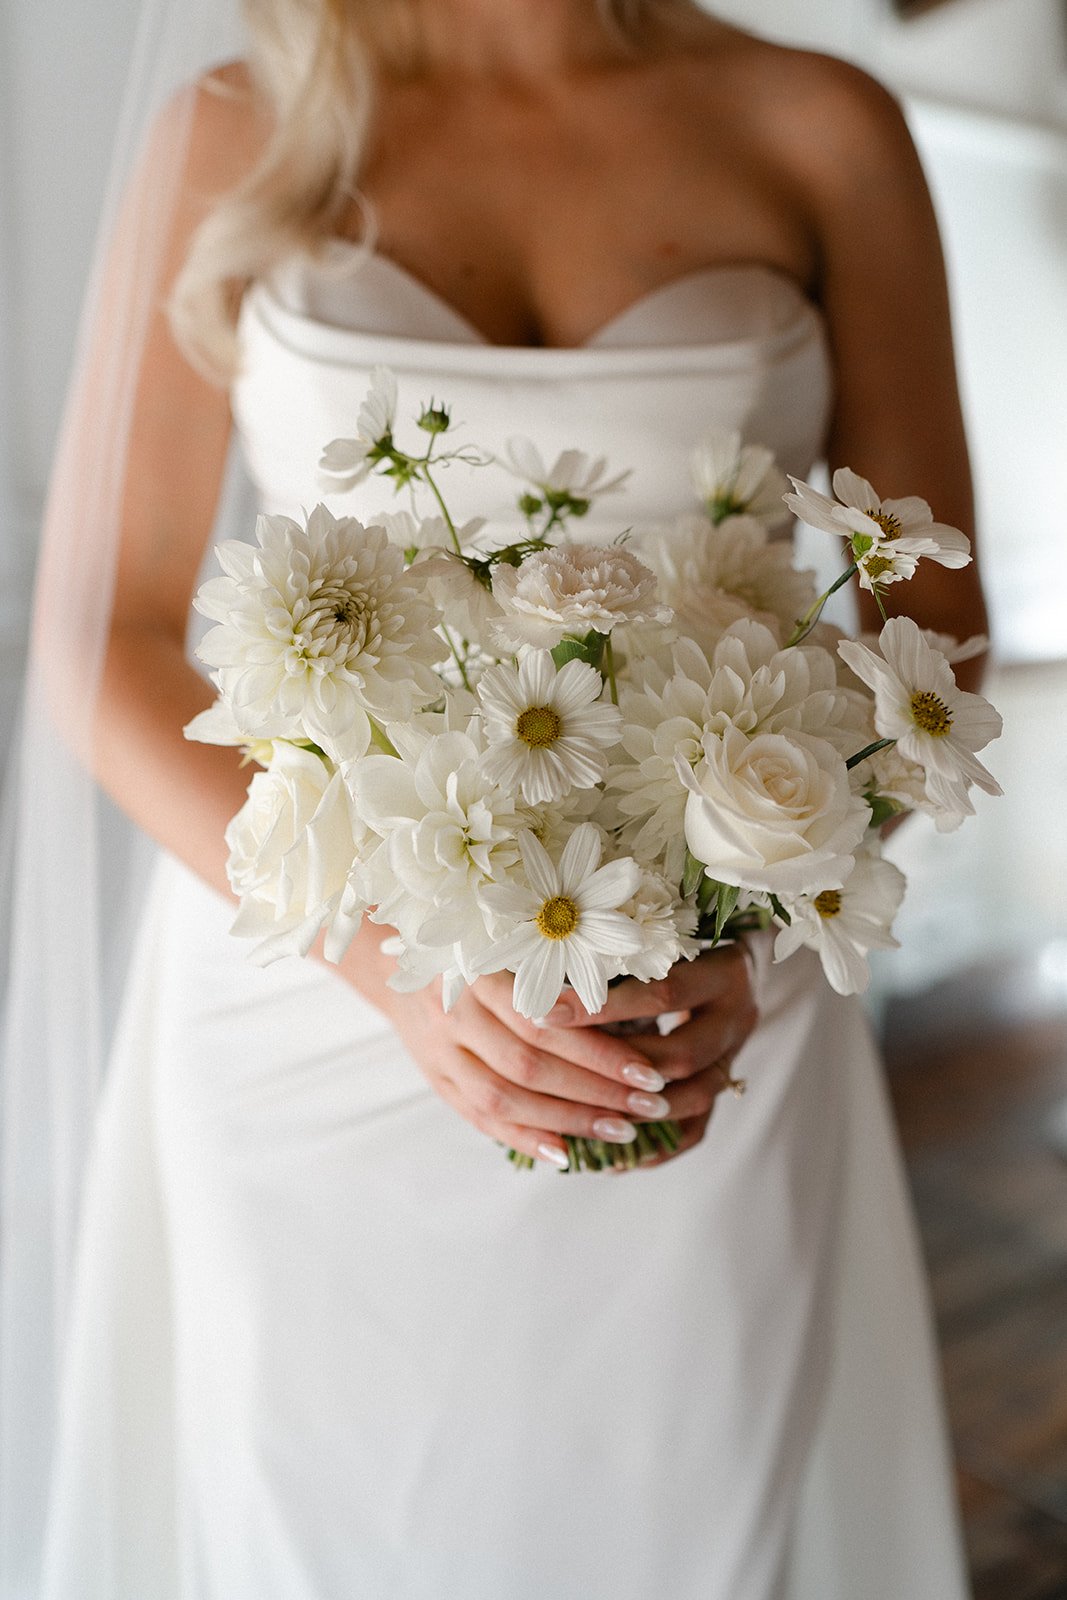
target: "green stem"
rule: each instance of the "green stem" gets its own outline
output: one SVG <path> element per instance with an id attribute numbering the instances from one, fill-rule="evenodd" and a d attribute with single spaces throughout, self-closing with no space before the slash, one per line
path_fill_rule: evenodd
<path id="1" fill-rule="evenodd" d="M 609 689 L 610 697 L 613 704 L 617 706 L 619 702 L 612 640 L 610 633 L 606 637 L 603 655 L 603 666 Z"/>
<path id="2" fill-rule="evenodd" d="M 883 738 L 872 743 L 851 757 L 846 762 L 846 769 L 852 770 L 866 759 L 881 750 L 895 745 L 897 739 Z"/>
<path id="3" fill-rule="evenodd" d="M 422 464 L 422 478 L 435 498 L 450 535 L 456 554 L 462 554 L 462 549 L 456 528 L 443 497 L 429 468 L 430 453 L 432 449 L 432 440 Z M 464 683 L 466 679 L 464 674 Z"/>
<path id="4" fill-rule="evenodd" d="M 845 585 L 858 571 L 858 562 L 853 562 L 813 604 L 797 622 L 792 633 L 786 643 L 787 649 L 800 643 L 817 623 L 824 607 L 831 596 Z"/>
<path id="5" fill-rule="evenodd" d="M 465 663 L 459 652 L 448 627 L 442 622 L 440 628 L 458 668 L 463 685 L 471 693 L 472 687 L 467 674 Z"/>

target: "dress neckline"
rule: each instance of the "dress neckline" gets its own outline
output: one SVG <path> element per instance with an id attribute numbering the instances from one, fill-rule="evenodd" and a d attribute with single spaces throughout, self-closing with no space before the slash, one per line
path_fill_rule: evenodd
<path id="1" fill-rule="evenodd" d="M 584 340 L 576 344 L 517 344 L 492 340 L 444 296 L 394 258 L 372 247 L 337 236 L 330 236 L 316 254 L 308 254 L 305 259 L 338 279 L 369 267 L 388 273 L 445 317 L 463 337 L 462 342 L 486 351 L 523 356 L 534 354 L 578 355 L 594 351 L 629 323 L 699 283 L 719 279 L 761 277 L 778 285 L 804 316 L 825 323 L 823 310 L 791 273 L 770 263 L 756 260 L 715 263 L 683 272 L 642 294 L 608 318 Z M 605 344 L 604 349 L 616 349 L 615 345 Z"/>

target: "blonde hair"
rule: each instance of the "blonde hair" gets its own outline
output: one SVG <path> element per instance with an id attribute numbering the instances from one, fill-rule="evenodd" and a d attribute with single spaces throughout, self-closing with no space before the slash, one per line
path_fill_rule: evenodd
<path id="1" fill-rule="evenodd" d="M 227 382 L 237 369 L 236 311 L 243 286 L 298 249 L 313 249 L 329 236 L 343 230 L 359 200 L 357 181 L 373 104 L 375 63 L 402 74 L 418 70 L 422 52 L 416 0 L 244 0 L 252 82 L 270 110 L 271 133 L 258 159 L 243 181 L 215 205 L 192 237 L 183 268 L 175 281 L 167 309 L 176 338 L 193 365 L 216 381 Z M 699 12 L 693 0 L 595 0 L 608 34 L 624 47 L 637 48 L 652 26 Z"/>

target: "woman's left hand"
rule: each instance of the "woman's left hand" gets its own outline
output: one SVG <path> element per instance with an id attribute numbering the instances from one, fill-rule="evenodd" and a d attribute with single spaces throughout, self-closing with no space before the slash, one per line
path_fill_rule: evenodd
<path id="1" fill-rule="evenodd" d="M 708 951 L 689 962 L 678 962 L 664 979 L 648 983 L 629 978 L 610 989 L 605 1006 L 593 1016 L 586 1012 L 575 995 L 565 993 L 544 1021 L 553 1030 L 604 1026 L 675 1013 L 684 1019 L 668 1034 L 642 1033 L 639 1048 L 665 1080 L 664 1095 L 669 1103 L 671 1119 L 681 1124 L 682 1140 L 675 1156 L 691 1148 L 703 1138 L 718 1095 L 732 1083 L 731 1065 L 759 1021 L 751 980 L 751 961 L 742 944 L 736 943 Z M 566 1055 L 565 1045 L 553 1043 L 556 1054 Z"/>

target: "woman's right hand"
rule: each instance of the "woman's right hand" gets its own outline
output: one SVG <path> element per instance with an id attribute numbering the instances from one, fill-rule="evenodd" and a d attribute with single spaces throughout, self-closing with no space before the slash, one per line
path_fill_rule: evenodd
<path id="1" fill-rule="evenodd" d="M 501 973 L 481 978 L 463 992 L 448 1013 L 443 1011 L 439 983 L 409 995 L 387 990 L 374 996 L 434 1090 L 480 1132 L 534 1159 L 565 1168 L 569 1160 L 562 1134 L 626 1144 L 635 1137 L 635 1122 L 662 1120 L 671 1116 L 670 1104 L 662 1095 L 665 1080 L 632 1040 L 613 1037 L 595 1028 L 557 1029 L 532 1023 L 513 1010 L 511 974 Z"/>

